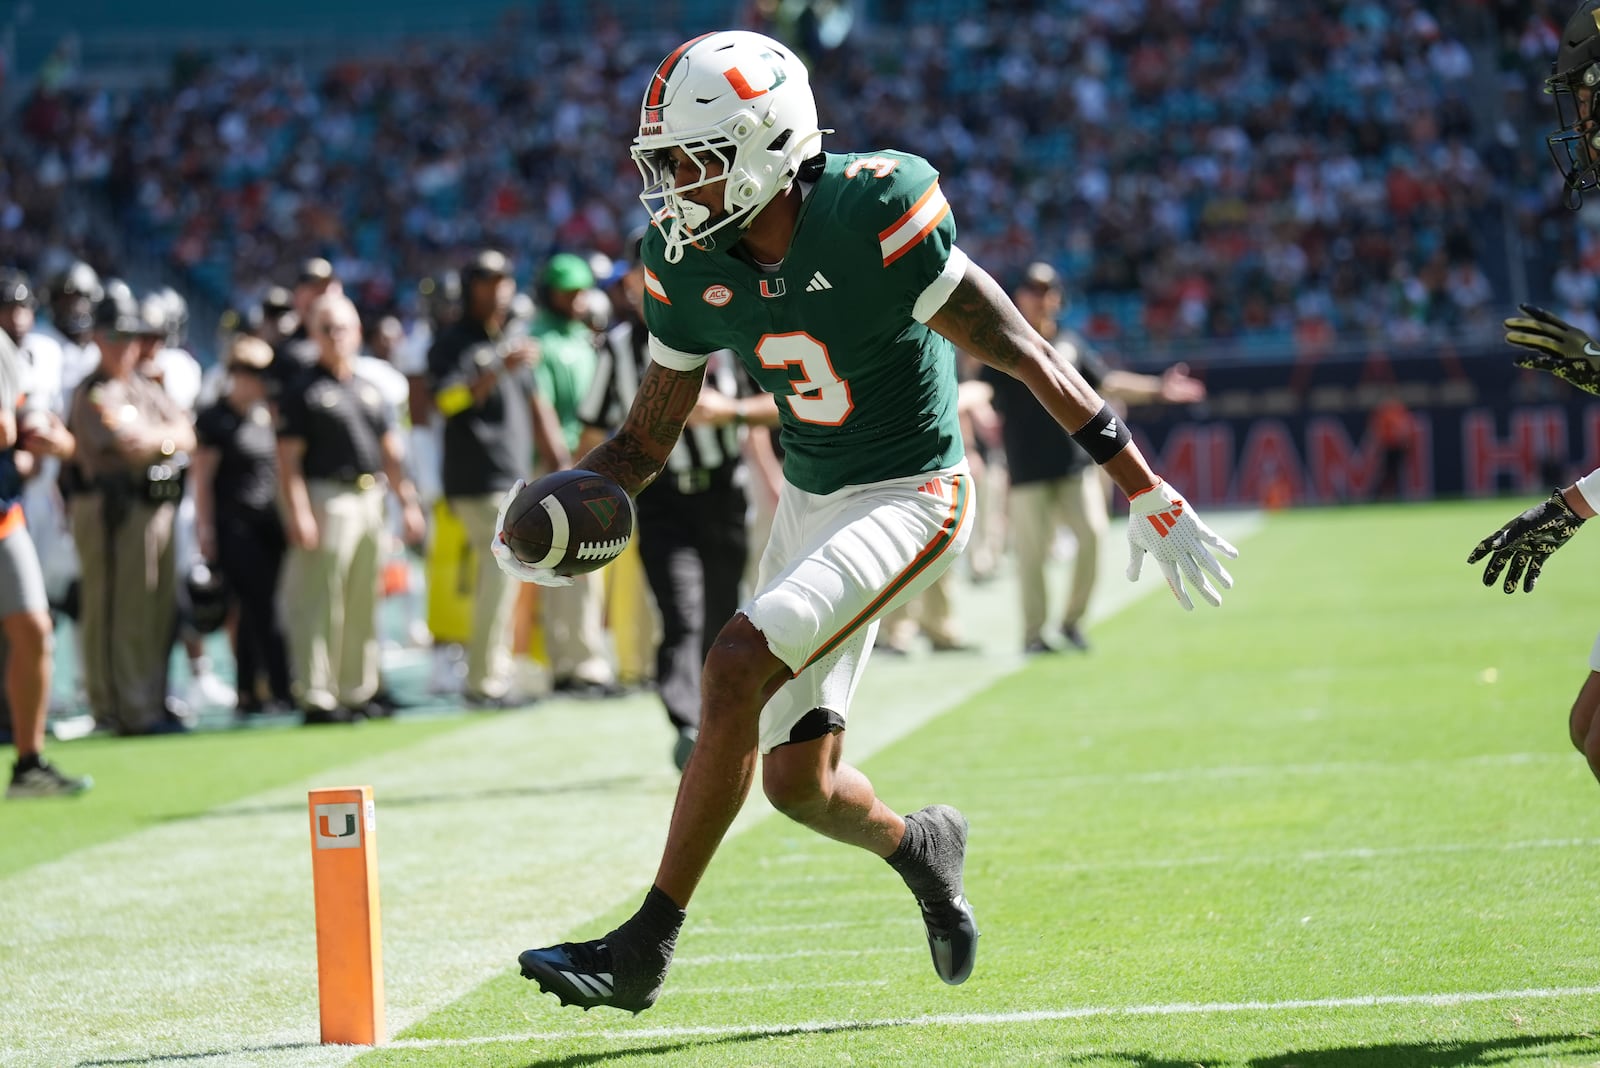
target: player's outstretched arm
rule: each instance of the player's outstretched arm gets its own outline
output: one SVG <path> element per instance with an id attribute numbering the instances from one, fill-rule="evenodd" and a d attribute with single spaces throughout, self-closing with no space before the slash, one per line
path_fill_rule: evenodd
<path id="1" fill-rule="evenodd" d="M 1517 366 L 1550 373 L 1587 392 L 1600 394 L 1600 350 L 1588 334 L 1544 309 L 1528 304 L 1520 304 L 1524 316 L 1507 318 L 1504 322 L 1506 341 L 1525 350 L 1514 361 Z"/>
<path id="2" fill-rule="evenodd" d="M 1469 565 L 1488 558 L 1483 575 L 1483 585 L 1493 586 L 1504 571 L 1503 592 L 1513 594 L 1520 583 L 1525 592 L 1531 592 L 1547 559 L 1574 535 L 1582 523 L 1596 513 L 1585 491 L 1589 483 L 1600 497 L 1600 472 L 1594 472 L 1573 485 L 1554 491 L 1546 500 L 1523 512 L 1477 544 L 1466 561 Z"/>
<path id="3" fill-rule="evenodd" d="M 1221 598 L 1211 579 L 1227 589 L 1233 580 L 1216 556 L 1237 557 L 1237 550 L 1202 522 L 1182 497 L 1151 470 L 1121 420 L 1069 362 L 1025 320 L 1003 289 L 978 265 L 969 262 L 964 276 L 941 308 L 928 321 L 928 326 L 982 361 L 1019 379 L 1130 498 L 1128 579 L 1137 581 L 1146 552 L 1158 562 L 1174 595 L 1187 611 L 1194 607 L 1185 584 L 1209 603 L 1220 606 Z"/>
<path id="4" fill-rule="evenodd" d="M 628 413 L 617 433 L 579 459 L 575 466 L 609 477 L 634 497 L 652 482 L 664 467 L 700 395 L 705 373 L 704 365 L 689 371 L 674 370 L 652 361 L 646 369 Z"/>

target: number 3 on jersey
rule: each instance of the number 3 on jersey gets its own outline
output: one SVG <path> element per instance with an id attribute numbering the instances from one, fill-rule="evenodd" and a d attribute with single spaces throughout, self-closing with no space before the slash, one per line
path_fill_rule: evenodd
<path id="1" fill-rule="evenodd" d="M 841 426 L 854 409 L 849 384 L 837 376 L 832 366 L 826 345 L 808 333 L 802 332 L 763 335 L 755 347 L 755 352 L 763 367 L 772 369 L 800 367 L 800 377 L 791 376 L 795 395 L 786 398 L 793 414 L 801 421 L 818 425 Z"/>

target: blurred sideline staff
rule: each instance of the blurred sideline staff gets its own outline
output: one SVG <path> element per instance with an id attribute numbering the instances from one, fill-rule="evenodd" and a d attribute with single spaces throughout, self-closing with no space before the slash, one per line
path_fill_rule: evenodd
<path id="1" fill-rule="evenodd" d="M 313 257 L 301 262 L 292 292 L 293 325 L 289 333 L 274 345 L 274 359 L 268 370 L 269 397 L 276 401 L 277 396 L 315 366 L 319 359 L 319 344 L 311 334 L 310 313 L 312 305 L 326 294 L 342 295 L 343 289 L 328 260 L 320 257 Z M 280 315 L 276 322 L 288 326 L 288 317 Z"/>
<path id="2" fill-rule="evenodd" d="M 164 325 L 146 321 L 127 283 L 110 279 L 93 315 L 100 364 L 74 391 L 67 426 L 78 442 L 74 464 L 78 477 L 70 505 L 72 527 L 81 562 L 80 620 L 86 689 L 97 726 L 123 734 L 158 733 L 181 727 L 167 710 L 168 663 L 176 614 L 174 528 L 177 503 L 183 492 L 183 472 L 196 441 L 188 418 L 157 384 L 137 373 L 141 338 L 164 335 Z"/>
<path id="3" fill-rule="evenodd" d="M 104 293 L 98 274 L 89 264 L 77 260 L 52 277 L 48 283 L 49 322 L 39 327 L 40 332 L 58 347 L 61 355 L 60 386 L 64 404 L 77 385 L 99 365 L 100 355 L 96 346 L 93 309 Z"/>
<path id="4" fill-rule="evenodd" d="M 513 677 L 510 631 L 518 584 L 500 571 L 487 549 L 494 535 L 500 500 L 522 474 L 537 443 L 539 454 L 565 462 L 567 450 L 553 413 L 537 394 L 533 370 L 539 354 L 538 345 L 527 336 L 507 330 L 516 287 L 512 262 L 498 250 L 484 249 L 460 272 L 461 314 L 438 335 L 427 354 L 433 406 L 443 419 L 442 488 L 448 507 L 463 526 L 476 555 L 472 620 L 468 640 L 464 698 L 472 706 L 514 704 Z"/>
<path id="5" fill-rule="evenodd" d="M 1017 557 L 1025 653 L 1042 653 L 1055 649 L 1046 631 L 1048 593 L 1044 568 L 1060 526 L 1068 528 L 1077 543 L 1059 634 L 1068 646 L 1083 652 L 1090 648 L 1081 628 L 1097 580 L 1099 547 L 1109 525 L 1108 491 L 1099 469 L 1018 379 L 986 367 L 981 378 L 994 388 L 993 405 L 1002 417 L 1002 435 L 1010 479 L 1008 519 Z M 1058 273 L 1048 262 L 1030 263 L 1014 293 L 1016 305 L 1028 323 L 1072 363 L 1087 382 L 1109 401 L 1128 403 L 1192 403 L 1205 397 L 1205 387 L 1179 364 L 1159 376 L 1110 369 L 1085 340 L 1057 325 L 1064 308 L 1064 290 Z"/>
<path id="6" fill-rule="evenodd" d="M 567 451 L 577 450 L 582 429 L 579 407 L 593 382 L 597 361 L 593 335 L 586 318 L 595 282 L 592 269 L 582 257 L 569 253 L 554 254 L 538 275 L 536 291 L 540 309 L 532 331 L 541 348 L 535 375 L 538 391 L 554 411 Z M 546 647 L 556 689 L 601 696 L 619 692 L 609 653 L 603 619 L 604 577 L 598 574 L 579 575 L 571 586 L 539 589 L 526 584 L 519 598 L 538 597 Z M 570 462 L 546 453 L 538 458 L 541 469 L 556 470 Z"/>
<path id="7" fill-rule="evenodd" d="M 90 779 L 67 776 L 43 757 L 52 664 L 52 626 L 42 570 L 19 503 L 23 485 L 39 456 L 70 457 L 75 444 L 55 415 L 27 397 L 28 371 L 8 333 L 0 330 L 0 633 L 5 637 L 4 692 L 16 755 L 6 793 L 7 798 L 58 796 L 79 793 L 93 784 Z"/>
<path id="8" fill-rule="evenodd" d="M 383 474 L 400 503 L 406 542 L 420 543 L 425 527 L 414 486 L 402 467 L 403 450 L 390 407 L 377 387 L 355 374 L 362 337 L 356 307 L 341 294 L 328 294 L 310 305 L 308 334 L 319 348 L 318 361 L 280 395 L 278 429 L 279 483 L 290 549 L 281 586 L 280 605 L 288 633 L 294 690 L 307 724 L 341 723 L 390 712 L 374 700 L 379 686 L 376 620 L 380 543 L 384 530 Z"/>
<path id="9" fill-rule="evenodd" d="M 63 358 L 60 343 L 42 331 L 36 319 L 37 295 L 28 276 L 19 270 L 0 270 L 0 329 L 15 345 L 21 364 L 30 410 L 47 410 L 62 429 L 67 397 L 62 390 Z M 45 575 L 47 595 L 54 606 L 66 603 L 68 589 L 77 576 L 78 564 L 57 482 L 60 472 L 60 460 L 47 450 L 31 457 L 32 470 L 22 486 L 22 509 Z"/>
<path id="10" fill-rule="evenodd" d="M 408 408 L 411 426 L 406 445 L 411 468 L 425 512 L 430 511 L 442 497 L 442 424 L 434 403 L 432 382 L 428 370 L 428 357 L 435 341 L 459 318 L 461 311 L 461 283 L 458 271 L 451 270 L 421 279 L 417 288 L 418 315 L 395 353 L 394 364 L 406 377 L 409 389 Z"/>
<path id="11" fill-rule="evenodd" d="M 198 414 L 196 421 L 197 448 L 192 471 L 192 493 L 195 501 L 198 550 L 203 558 L 220 572 L 238 605 L 232 639 L 236 665 L 236 712 L 247 715 L 265 711 L 269 706 L 287 708 L 292 702 L 286 644 L 277 605 L 277 591 L 287 544 L 277 506 L 277 462 L 275 429 L 266 402 L 265 370 L 272 360 L 272 349 L 261 339 L 240 334 L 231 340 L 223 364 L 225 372 L 221 398 Z"/>

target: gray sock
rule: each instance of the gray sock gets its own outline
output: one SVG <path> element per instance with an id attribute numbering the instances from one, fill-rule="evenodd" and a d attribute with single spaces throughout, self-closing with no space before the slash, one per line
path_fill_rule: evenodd
<path id="1" fill-rule="evenodd" d="M 963 895 L 962 871 L 968 824 L 959 811 L 949 805 L 932 805 L 905 817 L 906 831 L 901 843 L 886 860 L 900 875 L 919 901 L 932 902 L 950 900 Z"/>

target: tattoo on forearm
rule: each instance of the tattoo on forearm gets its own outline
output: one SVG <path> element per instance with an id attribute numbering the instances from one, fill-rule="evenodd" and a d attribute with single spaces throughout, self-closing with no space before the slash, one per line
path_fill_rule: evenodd
<path id="1" fill-rule="evenodd" d="M 697 400 L 703 381 L 703 371 L 691 373 L 670 371 L 658 364 L 651 364 L 642 379 L 626 423 L 646 432 L 652 441 L 663 447 L 662 462 L 675 444 Z"/>
<path id="2" fill-rule="evenodd" d="M 640 443 L 624 430 L 598 446 L 577 463 L 578 467 L 594 471 L 615 481 L 631 494 L 636 494 L 651 482 L 662 467 L 652 453 L 640 447 Z"/>
<path id="3" fill-rule="evenodd" d="M 699 395 L 704 373 L 673 371 L 653 363 L 643 376 L 628 416 L 616 435 L 590 452 L 578 465 L 612 478 L 631 494 L 636 494 L 651 482 L 663 468 Z"/>
<path id="4" fill-rule="evenodd" d="M 932 325 L 959 346 L 976 355 L 991 366 L 1008 371 L 1017 366 L 1026 354 L 1019 340 L 1027 335 L 1026 324 L 1005 293 L 989 275 L 975 268 L 970 268 L 938 313 Z"/>

